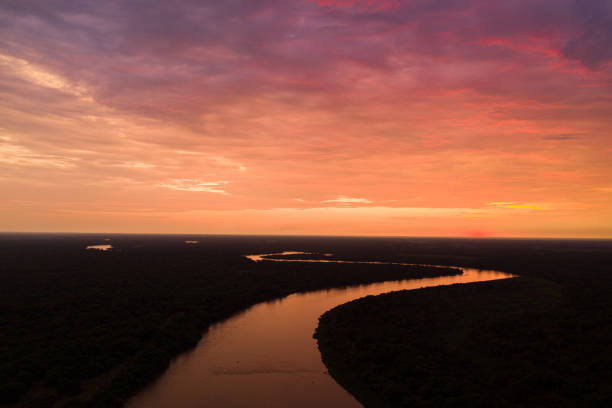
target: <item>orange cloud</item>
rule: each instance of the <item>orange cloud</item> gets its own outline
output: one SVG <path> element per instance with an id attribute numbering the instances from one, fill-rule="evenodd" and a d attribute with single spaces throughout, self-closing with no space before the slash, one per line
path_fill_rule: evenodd
<path id="1" fill-rule="evenodd" d="M 341 195 L 334 199 L 332 199 L 321 201 L 324 203 L 332 203 L 353 204 L 358 203 L 363 204 L 368 204 L 373 202 L 365 198 L 358 198 L 348 197 Z"/>
<path id="2" fill-rule="evenodd" d="M 195 179 L 174 179 L 169 182 L 159 184 L 156 186 L 180 191 L 205 192 L 223 194 L 228 194 L 228 192 L 218 187 L 229 183 L 226 181 L 210 182 L 206 182 L 201 180 Z"/>
<path id="3" fill-rule="evenodd" d="M 492 202 L 487 204 L 490 206 L 505 208 L 525 209 L 538 210 L 542 209 L 542 207 L 538 205 L 532 204 L 522 204 L 510 202 Z"/>

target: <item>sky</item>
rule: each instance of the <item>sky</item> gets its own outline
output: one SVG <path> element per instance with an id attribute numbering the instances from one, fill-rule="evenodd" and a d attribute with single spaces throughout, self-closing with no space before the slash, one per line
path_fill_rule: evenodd
<path id="1" fill-rule="evenodd" d="M 0 0 L 0 231 L 98 232 L 507 237 L 583 237 L 612 238 L 612 2 L 608 0 L 246 0 L 120 1 Z"/>

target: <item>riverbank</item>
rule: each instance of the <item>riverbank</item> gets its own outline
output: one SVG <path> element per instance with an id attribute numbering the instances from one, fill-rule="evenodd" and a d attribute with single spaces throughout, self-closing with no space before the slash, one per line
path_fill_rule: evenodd
<path id="1" fill-rule="evenodd" d="M 225 407 L 310 408 L 318 406 L 340 408 L 359 408 L 360 404 L 328 375 L 315 340 L 311 338 L 320 315 L 331 308 L 358 298 L 394 291 L 507 278 L 509 275 L 494 271 L 483 271 L 465 268 L 461 275 L 457 275 L 355 285 L 336 289 L 328 289 L 296 294 L 271 302 L 260 303 L 241 313 L 211 327 L 194 349 L 177 357 L 163 375 L 128 402 L 125 408 L 191 408 L 195 406 Z"/>
<path id="2" fill-rule="evenodd" d="M 109 238 L 90 236 L 53 236 L 21 237 L 1 240 L 0 253 L 3 267 L 0 273 L 0 319 L 8 329 L 2 330 L 0 352 L 3 363 L 0 375 L 0 398 L 11 407 L 106 407 L 121 406 L 125 399 L 149 383 L 165 370 L 174 356 L 195 346 L 204 331 L 211 325 L 260 302 L 276 299 L 294 293 L 371 282 L 459 274 L 458 269 L 360 264 L 325 264 L 249 261 L 242 255 L 253 249 L 275 249 L 274 245 L 262 244 L 257 240 L 222 238 L 199 239 L 201 245 L 185 244 L 181 237 L 112 237 L 113 251 L 85 250 L 86 246 L 103 242 Z"/>
<path id="3" fill-rule="evenodd" d="M 612 367 L 611 334 L 609 324 L 611 307 L 610 297 L 580 299 L 569 284 L 534 278 L 514 278 L 506 280 L 397 292 L 359 299 L 328 311 L 321 318 L 315 335 L 325 364 L 334 378 L 367 408 L 408 407 L 516 407 L 541 407 L 610 406 L 612 393 L 609 381 Z M 606 285 L 608 280 L 587 283 L 587 285 Z"/>

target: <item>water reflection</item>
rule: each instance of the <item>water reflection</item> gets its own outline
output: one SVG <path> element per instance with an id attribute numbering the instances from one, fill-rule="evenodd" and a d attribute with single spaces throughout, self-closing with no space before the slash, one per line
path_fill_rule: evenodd
<path id="1" fill-rule="evenodd" d="M 249 255 L 245 255 L 246 258 L 256 262 L 264 261 L 283 262 L 323 263 L 333 263 L 356 264 L 390 265 L 413 266 L 421 266 L 445 268 L 450 267 L 444 265 L 422 264 L 397 262 L 383 261 L 363 261 L 347 260 L 327 259 L 311 258 L 313 259 L 285 258 L 278 258 L 278 256 L 293 255 L 321 255 L 325 257 L 332 257 L 333 253 L 325 253 L 321 254 L 312 252 L 285 251 L 277 253 L 261 254 Z M 462 269 L 461 267 L 451 267 L 453 268 Z"/>
<path id="2" fill-rule="evenodd" d="M 511 275 L 495 271 L 484 271 L 463 268 L 463 275 L 385 282 L 294 294 L 279 300 L 257 304 L 244 312 L 216 325 L 211 326 L 194 350 L 183 354 L 174 360 L 167 371 L 151 386 L 135 397 L 127 404 L 127 408 L 160 408 L 164 407 L 191 408 L 206 406 L 217 407 L 296 407 L 331 406 L 341 408 L 358 407 L 362 406 L 326 373 L 315 341 L 312 337 L 319 316 L 329 309 L 357 298 L 391 291 L 507 278 Z"/>
<path id="3" fill-rule="evenodd" d="M 86 249 L 93 249 L 98 250 L 105 251 L 109 250 L 113 248 L 113 246 L 109 244 L 104 244 L 106 245 L 92 245 L 86 246 Z"/>
<path id="4" fill-rule="evenodd" d="M 246 258 L 256 262 L 267 260 L 275 261 L 294 262 L 322 262 L 322 260 L 294 259 L 277 259 L 272 257 L 276 256 L 293 255 L 314 255 L 315 253 L 295 251 L 282 251 L 284 252 L 264 254 L 248 255 L 245 256 Z M 331 254 L 324 254 L 327 256 L 331 256 Z"/>
<path id="5" fill-rule="evenodd" d="M 199 241 L 195 240 L 185 240 L 185 242 L 184 240 L 185 244 L 199 244 Z"/>

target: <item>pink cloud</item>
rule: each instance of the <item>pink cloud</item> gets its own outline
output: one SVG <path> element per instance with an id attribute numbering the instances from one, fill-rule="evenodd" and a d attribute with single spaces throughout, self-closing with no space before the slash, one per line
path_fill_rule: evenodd
<path id="1" fill-rule="evenodd" d="M 400 7 L 400 0 L 306 0 L 310 2 L 315 2 L 319 6 L 326 7 L 347 8 L 356 7 L 361 9 L 370 10 L 388 10 Z"/>

